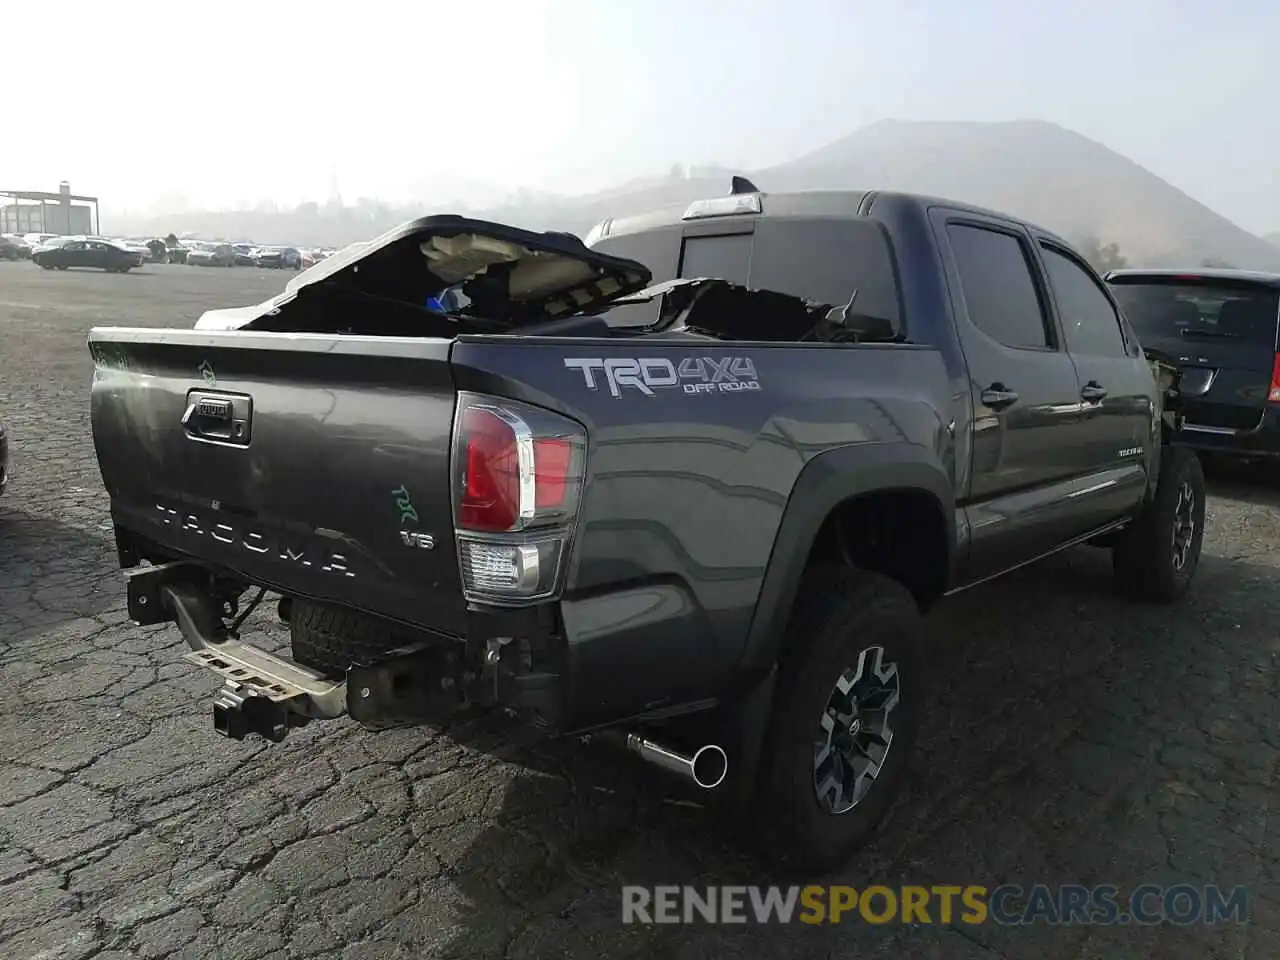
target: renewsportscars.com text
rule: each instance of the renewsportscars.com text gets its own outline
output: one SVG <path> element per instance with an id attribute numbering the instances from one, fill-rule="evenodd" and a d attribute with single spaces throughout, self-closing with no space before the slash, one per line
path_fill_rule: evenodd
<path id="1" fill-rule="evenodd" d="M 1243 922 L 1247 919 L 1247 890 L 1243 887 L 1141 885 L 1125 892 L 1112 885 L 1035 885 L 1027 889 L 1016 885 L 986 886 L 869 886 L 861 889 L 850 886 L 729 886 L 696 888 L 687 886 L 623 887 L 622 894 L 623 923 L 782 923 L 831 924 L 845 922 L 918 924 L 1091 925 L 1132 924 L 1144 925 Z"/>

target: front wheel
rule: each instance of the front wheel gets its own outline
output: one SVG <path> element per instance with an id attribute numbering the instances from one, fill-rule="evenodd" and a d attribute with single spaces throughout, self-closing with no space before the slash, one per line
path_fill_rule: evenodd
<path id="1" fill-rule="evenodd" d="M 1162 451 L 1160 472 L 1155 493 L 1132 523 L 1120 535 L 1113 549 L 1113 571 L 1118 588 L 1135 598 L 1167 603 L 1181 598 L 1189 589 L 1200 559 L 1204 527 L 1206 489 L 1202 466 L 1195 452 L 1187 448 L 1171 446 Z"/>
<path id="2" fill-rule="evenodd" d="M 785 638 L 778 688 L 763 762 L 758 830 L 772 858 L 814 870 L 826 870 L 846 861 L 868 838 L 888 812 L 901 785 L 914 743 L 925 696 L 919 609 L 910 593 L 899 583 L 882 575 L 841 565 L 823 565 L 808 572 Z"/>

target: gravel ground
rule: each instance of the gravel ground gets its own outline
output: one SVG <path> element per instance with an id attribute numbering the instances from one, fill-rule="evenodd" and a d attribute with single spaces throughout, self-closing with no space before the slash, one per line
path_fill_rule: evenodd
<path id="1" fill-rule="evenodd" d="M 212 732 L 209 704 L 217 682 L 181 661 L 177 631 L 129 624 L 89 431 L 86 333 L 92 324 L 189 325 L 204 308 L 255 302 L 280 289 L 289 274 L 160 265 L 119 276 L 0 263 L 0 415 L 11 427 L 15 479 L 0 503 L 0 949 L 4 960 L 146 957 L 592 957 L 1280 957 L 1280 797 L 1277 793 L 1280 499 L 1275 478 L 1245 472 L 1215 477 L 1203 563 L 1194 596 L 1173 609 L 1132 606 L 1111 596 L 1107 554 L 1082 548 L 947 603 L 932 617 L 940 684 L 905 796 L 880 836 L 832 882 L 902 884 L 1181 883 L 1249 886 L 1251 923 L 1210 926 L 867 926 L 623 926 L 619 920 L 622 883 L 768 883 L 671 780 L 607 749 L 524 742 L 483 723 L 444 734 L 427 728 L 372 734 L 348 723 L 313 724 L 279 745 L 227 741 Z"/>

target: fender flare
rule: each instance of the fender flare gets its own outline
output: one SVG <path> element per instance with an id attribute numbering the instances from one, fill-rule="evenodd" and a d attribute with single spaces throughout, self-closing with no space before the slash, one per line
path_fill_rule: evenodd
<path id="1" fill-rule="evenodd" d="M 778 528 L 740 660 L 745 670 L 763 669 L 775 664 L 790 613 L 798 592 L 806 560 L 819 531 L 830 514 L 840 503 L 863 494 L 896 491 L 922 491 L 933 497 L 941 508 L 946 528 L 946 570 L 954 569 L 957 536 L 954 487 L 949 475 L 935 455 L 929 449 L 912 443 L 862 443 L 831 449 L 815 456 L 803 467 L 791 491 Z"/>

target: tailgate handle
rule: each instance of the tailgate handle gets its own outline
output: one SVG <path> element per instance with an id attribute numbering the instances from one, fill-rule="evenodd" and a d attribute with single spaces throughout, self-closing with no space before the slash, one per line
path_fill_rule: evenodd
<path id="1" fill-rule="evenodd" d="M 251 436 L 252 398 L 244 395 L 204 390 L 193 390 L 188 393 L 186 410 L 181 419 L 181 424 L 188 438 L 199 441 L 236 446 L 248 446 Z"/>

